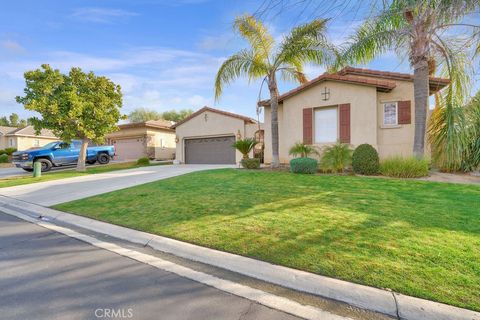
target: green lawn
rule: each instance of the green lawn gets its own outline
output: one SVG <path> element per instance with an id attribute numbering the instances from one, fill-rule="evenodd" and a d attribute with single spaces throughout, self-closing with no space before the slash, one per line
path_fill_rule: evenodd
<path id="1" fill-rule="evenodd" d="M 76 172 L 74 167 L 70 170 L 54 171 L 41 174 L 43 175 L 39 178 L 33 178 L 32 175 L 3 178 L 0 179 L 0 188 L 41 182 L 61 179 L 75 177 L 85 175 L 102 173 L 119 170 L 127 169 L 131 169 L 141 167 L 134 162 L 126 162 L 124 163 L 117 163 L 91 167 L 87 167 L 87 172 Z M 158 165 L 169 164 L 171 163 L 153 163 L 149 165 Z"/>
<path id="2" fill-rule="evenodd" d="M 402 293 L 480 311 L 480 186 L 345 176 L 296 175 L 285 172 L 268 172 L 225 169 L 194 173 L 59 205 L 56 208 L 129 227 L 324 275 L 382 288 L 389 288 Z"/>

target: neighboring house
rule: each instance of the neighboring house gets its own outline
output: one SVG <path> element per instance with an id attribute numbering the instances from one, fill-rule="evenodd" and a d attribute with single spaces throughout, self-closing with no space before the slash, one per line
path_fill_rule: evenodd
<path id="1" fill-rule="evenodd" d="M 11 148 L 15 148 L 18 150 L 26 150 L 32 148 L 38 148 L 43 146 L 53 141 L 57 141 L 58 139 L 53 133 L 52 131 L 46 129 L 42 129 L 39 135 L 37 135 L 33 126 L 27 126 L 23 128 L 9 127 L 0 127 L 0 149 Z"/>
<path id="2" fill-rule="evenodd" d="M 242 158 L 241 153 L 235 150 L 232 145 L 237 139 L 248 138 L 254 138 L 263 139 L 263 132 L 260 124 L 254 119 L 244 116 L 208 107 L 205 106 L 180 122 L 176 123 L 173 127 L 176 131 L 176 159 L 182 163 L 193 164 L 237 164 Z"/>
<path id="3" fill-rule="evenodd" d="M 174 158 L 175 152 L 175 130 L 171 128 L 173 122 L 163 120 L 152 120 L 144 122 L 121 124 L 118 131 L 111 133 L 106 136 L 106 143 L 114 145 L 116 154 L 115 160 L 136 160 L 142 157 L 147 157 L 151 159 L 165 160 Z"/>
<path id="4" fill-rule="evenodd" d="M 381 158 L 393 156 L 411 156 L 413 152 L 415 107 L 414 102 L 413 76 L 409 74 L 361 69 L 348 67 L 335 74 L 324 74 L 280 96 L 278 110 L 279 132 L 279 155 L 281 163 L 287 163 L 291 158 L 288 153 L 290 147 L 299 142 L 320 147 L 339 141 L 350 144 L 354 147 L 364 143 L 370 144 L 377 149 Z M 261 102 L 265 109 L 265 163 L 271 162 L 272 151 L 271 140 L 271 111 L 268 100 Z M 435 78 L 431 77 L 430 82 L 430 95 L 444 88 L 449 83 L 449 79 Z"/>

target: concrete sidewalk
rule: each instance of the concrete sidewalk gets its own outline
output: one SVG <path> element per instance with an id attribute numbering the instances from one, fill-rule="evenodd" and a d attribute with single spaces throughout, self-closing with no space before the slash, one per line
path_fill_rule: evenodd
<path id="1" fill-rule="evenodd" d="M 236 167 L 231 165 L 162 165 L 158 166 L 152 166 L 133 169 L 113 171 L 106 173 L 83 176 L 37 183 L 5 188 L 0 188 L 0 195 L 9 197 L 44 206 L 50 206 L 117 190 L 172 177 L 181 175 L 192 172 L 212 169 L 227 168 L 231 168 Z"/>

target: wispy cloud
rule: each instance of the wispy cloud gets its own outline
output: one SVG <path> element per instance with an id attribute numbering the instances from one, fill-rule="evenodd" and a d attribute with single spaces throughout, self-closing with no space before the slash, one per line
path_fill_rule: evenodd
<path id="1" fill-rule="evenodd" d="M 137 13 L 121 9 L 109 8 L 89 7 L 87 8 L 79 8 L 75 9 L 71 16 L 76 19 L 88 22 L 101 23 L 112 23 L 118 21 L 119 19 L 126 18 L 139 15 Z"/>
<path id="2" fill-rule="evenodd" d="M 25 51 L 25 49 L 19 42 L 9 39 L 1 41 L 0 42 L 0 47 L 10 53 L 16 53 L 14 54 L 26 52 Z"/>

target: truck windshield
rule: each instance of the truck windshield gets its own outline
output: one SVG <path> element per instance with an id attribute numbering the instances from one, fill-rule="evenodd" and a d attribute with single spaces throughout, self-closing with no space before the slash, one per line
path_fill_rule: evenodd
<path id="1" fill-rule="evenodd" d="M 44 149 L 50 149 L 54 147 L 54 146 L 58 144 L 58 141 L 54 141 L 56 142 L 51 142 L 47 144 L 42 147 Z"/>

